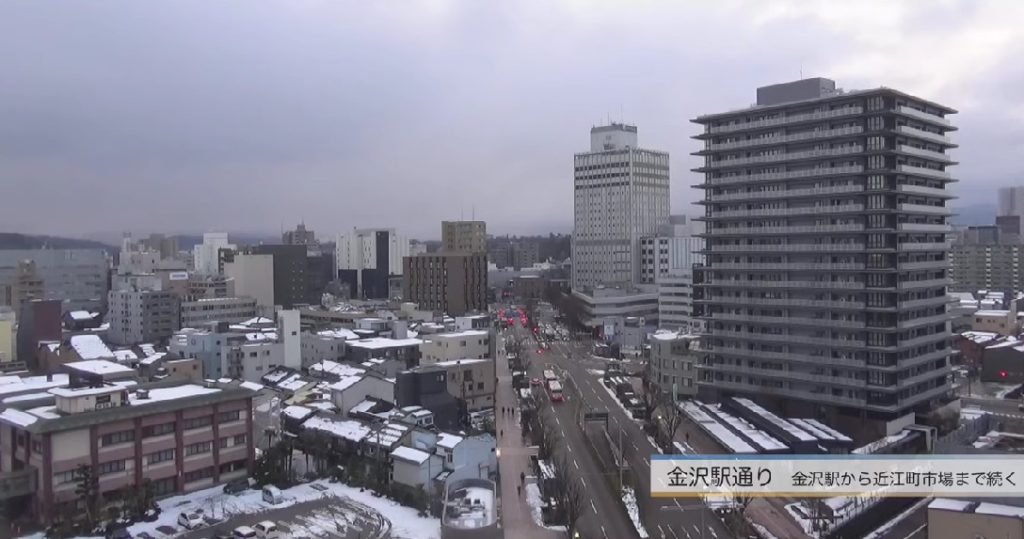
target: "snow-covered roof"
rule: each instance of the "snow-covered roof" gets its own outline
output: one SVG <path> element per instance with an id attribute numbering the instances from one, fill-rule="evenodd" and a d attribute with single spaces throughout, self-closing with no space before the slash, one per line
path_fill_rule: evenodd
<path id="1" fill-rule="evenodd" d="M 271 332 L 250 332 L 245 334 L 246 341 L 255 342 L 272 341 L 278 338 L 277 332 L 269 331 Z"/>
<path id="2" fill-rule="evenodd" d="M 1010 311 L 1006 310 L 987 309 L 985 310 L 979 310 L 972 314 L 975 316 L 998 317 L 1006 317 Z"/>
<path id="3" fill-rule="evenodd" d="M 784 450 L 788 448 L 785 444 L 769 434 L 762 431 L 753 425 L 741 418 L 731 415 L 715 405 L 706 407 L 709 413 L 715 415 L 720 421 L 731 426 L 743 435 L 757 446 L 766 451 L 775 451 Z"/>
<path id="4" fill-rule="evenodd" d="M 240 387 L 254 391 L 258 391 L 263 389 L 264 387 L 263 385 L 253 382 L 245 381 L 240 384 Z"/>
<path id="5" fill-rule="evenodd" d="M 351 441 L 356 442 L 362 441 L 371 431 L 370 427 L 366 424 L 362 422 L 354 420 L 336 420 L 319 416 L 315 416 L 303 422 L 303 428 L 325 432 L 331 435 Z"/>
<path id="6" fill-rule="evenodd" d="M 400 423 L 390 422 L 385 424 L 377 431 L 367 437 L 367 442 L 373 445 L 378 445 L 382 447 L 390 447 L 396 443 L 408 431 L 410 427 Z"/>
<path id="7" fill-rule="evenodd" d="M 986 346 L 986 349 L 993 349 L 1007 347 L 1016 346 L 1020 344 L 1017 337 L 1012 336 L 1008 336 L 1000 342 Z"/>
<path id="8" fill-rule="evenodd" d="M 819 430 L 820 431 L 825 433 L 837 440 L 845 442 L 853 442 L 852 438 L 829 426 L 815 419 L 809 418 L 805 418 L 800 420 L 809 426 Z"/>
<path id="9" fill-rule="evenodd" d="M 145 358 L 140 361 L 141 364 L 146 365 L 151 365 L 155 363 L 167 355 L 165 352 L 160 352 L 149 355 Z"/>
<path id="10" fill-rule="evenodd" d="M 2 399 L 3 404 L 40 399 L 49 398 L 53 396 L 48 392 L 40 392 L 38 393 L 31 393 L 7 397 Z"/>
<path id="11" fill-rule="evenodd" d="M 309 371 L 314 374 L 328 374 L 336 376 L 352 376 L 364 374 L 365 370 L 350 365 L 329 360 L 323 360 L 313 364 L 308 367 Z"/>
<path id="12" fill-rule="evenodd" d="M 904 430 L 899 433 L 882 438 L 859 448 L 852 450 L 851 453 L 856 454 L 873 454 L 886 447 L 894 444 L 904 439 L 910 435 L 912 431 Z"/>
<path id="13" fill-rule="evenodd" d="M 314 383 L 313 381 L 304 379 L 301 375 L 297 373 L 278 383 L 277 387 L 290 391 L 295 392 L 310 384 Z"/>
<path id="14" fill-rule="evenodd" d="M 467 365 L 478 364 L 492 361 L 488 359 L 468 358 L 466 359 L 460 359 L 444 361 L 435 363 L 436 366 L 446 367 L 462 365 Z"/>
<path id="15" fill-rule="evenodd" d="M 109 384 L 97 387 L 81 387 L 73 388 L 63 387 L 53 388 L 49 390 L 50 393 L 59 397 L 78 397 L 90 395 L 100 395 L 120 392 L 125 390 L 125 387 L 113 384 Z"/>
<path id="16" fill-rule="evenodd" d="M 101 375 L 135 373 L 134 369 L 112 361 L 97 359 L 66 363 L 65 366 L 78 371 Z"/>
<path id="17" fill-rule="evenodd" d="M 342 376 L 338 381 L 328 386 L 330 390 L 339 391 L 344 391 L 364 378 L 365 374 L 360 374 L 358 375 Z"/>
<path id="18" fill-rule="evenodd" d="M 20 410 L 12 408 L 8 408 L 0 412 L 0 419 L 4 420 L 15 425 L 23 427 L 29 426 L 37 421 L 38 417 Z"/>
<path id="19" fill-rule="evenodd" d="M 98 313 L 92 313 L 87 311 L 81 310 L 71 311 L 67 314 L 74 320 L 81 321 L 90 320 L 98 316 Z"/>
<path id="20" fill-rule="evenodd" d="M 1024 507 L 1020 507 L 986 502 L 983 502 L 978 504 L 974 511 L 974 514 L 1020 518 L 1024 518 Z"/>
<path id="21" fill-rule="evenodd" d="M 421 339 L 408 338 L 404 339 L 394 339 L 382 337 L 374 337 L 354 341 L 346 343 L 349 346 L 367 349 L 379 349 L 399 347 L 418 346 L 422 343 Z"/>
<path id="22" fill-rule="evenodd" d="M 282 414 L 283 414 L 294 419 L 301 420 L 315 413 L 315 411 L 304 406 L 294 405 L 290 405 L 282 410 Z"/>
<path id="23" fill-rule="evenodd" d="M 69 376 L 66 374 L 55 374 L 50 377 L 46 376 L 18 377 L 14 376 L 8 377 L 4 377 L 5 380 L 16 379 L 16 381 L 8 381 L 0 385 L 0 396 L 33 391 L 45 390 L 50 388 L 64 386 L 69 383 Z"/>
<path id="24" fill-rule="evenodd" d="M 441 432 L 438 437 L 437 444 L 439 446 L 451 450 L 465 439 L 461 436 L 460 436 L 444 432 Z"/>
<path id="25" fill-rule="evenodd" d="M 57 409 L 55 405 L 47 405 L 25 410 L 29 413 L 43 419 L 57 419 L 61 416 L 57 413 Z"/>
<path id="26" fill-rule="evenodd" d="M 962 511 L 972 504 L 971 502 L 962 500 L 957 500 L 945 498 L 936 498 L 928 505 L 928 509 L 934 509 L 956 511 Z"/>
<path id="27" fill-rule="evenodd" d="M 75 335 L 70 338 L 70 345 L 82 360 L 87 360 L 103 358 L 110 358 L 115 357 L 113 353 L 98 335 Z"/>
<path id="28" fill-rule="evenodd" d="M 126 349 L 121 350 L 114 350 L 113 352 L 114 356 L 117 361 L 125 362 L 129 362 L 138 359 L 138 355 L 134 351 Z"/>
<path id="29" fill-rule="evenodd" d="M 489 332 L 482 330 L 462 330 L 464 331 L 441 333 L 431 335 L 430 339 L 451 339 L 467 337 L 480 337 L 487 336 Z"/>
<path id="30" fill-rule="evenodd" d="M 701 407 L 699 402 L 682 401 L 678 405 L 687 416 L 698 424 L 720 443 L 734 453 L 745 453 L 747 454 L 758 453 L 753 447 L 732 432 L 717 420 L 706 413 Z"/>
<path id="31" fill-rule="evenodd" d="M 143 355 L 148 356 L 156 355 L 157 351 L 155 345 L 149 343 L 139 344 L 138 347 L 143 354 Z"/>
<path id="32" fill-rule="evenodd" d="M 332 402 L 324 400 L 314 401 L 305 403 L 304 406 L 320 410 L 331 412 L 337 411 L 337 406 L 332 403 Z"/>
<path id="33" fill-rule="evenodd" d="M 376 401 L 371 400 L 367 399 L 362 401 L 354 406 L 350 411 L 350 413 L 369 413 L 377 405 Z"/>
<path id="34" fill-rule="evenodd" d="M 272 324 L 274 321 L 268 318 L 262 317 L 255 317 L 240 323 L 239 325 L 249 326 L 263 324 Z"/>
<path id="35" fill-rule="evenodd" d="M 294 373 L 290 369 L 282 368 L 277 369 L 273 370 L 262 377 L 264 381 L 269 383 L 276 384 L 280 382 Z"/>
<path id="36" fill-rule="evenodd" d="M 144 399 L 140 399 L 137 392 L 129 394 L 130 405 L 144 405 L 148 403 L 194 397 L 220 392 L 220 388 L 209 388 L 194 384 L 182 384 L 184 385 L 162 388 L 147 389 L 148 398 Z"/>
<path id="37" fill-rule="evenodd" d="M 788 434 L 803 442 L 810 442 L 815 441 L 815 437 L 802 430 L 788 421 L 767 410 L 748 399 L 742 398 L 734 398 L 734 401 L 743 406 L 762 418 L 783 430 Z"/>
<path id="38" fill-rule="evenodd" d="M 318 336 L 350 340 L 355 340 L 359 338 L 358 334 L 347 328 L 334 328 L 336 329 L 324 330 L 317 332 Z"/>
<path id="39" fill-rule="evenodd" d="M 960 336 L 977 344 L 979 344 L 990 341 L 999 337 L 998 333 L 979 331 L 967 331 L 960 334 Z"/>
<path id="40" fill-rule="evenodd" d="M 392 457 L 412 462 L 416 464 L 421 464 L 427 460 L 430 456 L 430 454 L 420 450 L 408 447 L 402 446 L 394 449 L 391 453 Z"/>

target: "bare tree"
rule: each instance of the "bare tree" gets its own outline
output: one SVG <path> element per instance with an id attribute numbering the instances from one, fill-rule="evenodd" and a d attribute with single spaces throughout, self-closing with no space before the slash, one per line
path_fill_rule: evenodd
<path id="1" fill-rule="evenodd" d="M 551 419 L 551 412 L 545 408 L 540 410 L 534 417 L 534 422 L 531 431 L 533 433 L 534 441 L 538 447 L 538 457 L 545 460 L 550 458 L 557 443 L 558 431 Z"/>
<path id="2" fill-rule="evenodd" d="M 569 472 L 568 460 L 564 455 L 558 460 L 555 471 L 557 488 L 557 497 L 565 516 L 568 536 L 573 538 L 573 533 L 576 529 L 576 524 L 582 513 L 585 495 L 577 477 L 572 476 Z"/>
<path id="3" fill-rule="evenodd" d="M 733 494 L 732 498 L 734 505 L 733 509 L 725 520 L 725 523 L 736 537 L 742 537 L 747 530 L 747 525 L 745 521 L 745 513 L 746 509 L 752 500 L 752 496 L 748 494 L 738 494 Z"/>
<path id="4" fill-rule="evenodd" d="M 683 414 L 682 412 L 670 393 L 661 393 L 659 400 L 660 407 L 659 408 L 664 429 L 662 444 L 662 448 L 665 453 L 672 453 L 674 450 L 674 443 L 675 435 L 679 428 L 683 419 Z"/>

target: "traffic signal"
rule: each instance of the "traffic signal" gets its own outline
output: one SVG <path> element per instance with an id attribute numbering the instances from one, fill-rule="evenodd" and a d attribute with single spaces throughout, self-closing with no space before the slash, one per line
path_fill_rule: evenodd
<path id="1" fill-rule="evenodd" d="M 999 377 L 1002 378 L 1006 378 L 1008 375 L 1007 371 L 1000 371 L 999 373 Z"/>

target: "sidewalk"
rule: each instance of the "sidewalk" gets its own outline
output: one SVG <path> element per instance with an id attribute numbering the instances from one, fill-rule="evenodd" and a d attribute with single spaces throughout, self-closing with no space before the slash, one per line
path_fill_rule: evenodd
<path id="1" fill-rule="evenodd" d="M 565 534 L 543 528 L 535 523 L 526 502 L 525 489 L 521 496 L 516 489 L 520 484 L 520 474 L 532 475 L 533 471 L 529 467 L 529 457 L 536 452 L 523 444 L 519 423 L 518 414 L 502 415 L 502 407 L 511 408 L 518 413 L 519 405 L 512 390 L 512 379 L 507 360 L 501 353 L 496 361 L 497 381 L 495 419 L 495 428 L 499 432 L 498 447 L 500 452 L 499 463 L 499 478 L 501 494 L 501 520 L 505 539 L 563 539 Z"/>

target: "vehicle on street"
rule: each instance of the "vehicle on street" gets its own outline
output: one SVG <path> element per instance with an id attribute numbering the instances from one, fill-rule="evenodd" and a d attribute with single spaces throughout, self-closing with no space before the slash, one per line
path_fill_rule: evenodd
<path id="1" fill-rule="evenodd" d="M 234 529 L 233 534 L 234 539 L 256 539 L 257 535 L 256 531 L 252 528 L 248 526 L 241 526 Z"/>
<path id="2" fill-rule="evenodd" d="M 187 529 L 192 530 L 204 527 L 206 524 L 201 511 L 194 511 L 190 512 L 184 512 L 180 513 L 176 523 L 181 526 Z"/>
<path id="3" fill-rule="evenodd" d="M 543 375 L 545 380 L 549 382 L 552 381 L 557 380 L 557 376 L 555 374 L 553 370 L 548 369 L 543 371 Z"/>
<path id="4" fill-rule="evenodd" d="M 282 536 L 276 524 L 272 521 L 266 520 L 268 521 L 262 521 L 253 526 L 253 528 L 256 532 L 257 537 L 260 539 L 278 539 Z"/>
<path id="5" fill-rule="evenodd" d="M 531 385 L 534 386 L 540 386 L 541 384 L 541 380 L 538 378 L 532 378 L 530 382 Z"/>
<path id="6" fill-rule="evenodd" d="M 238 494 L 250 488 L 249 479 L 247 478 L 240 478 L 227 482 L 223 488 L 223 492 L 227 494 Z"/>
<path id="7" fill-rule="evenodd" d="M 262 490 L 262 497 L 264 502 L 274 505 L 281 503 L 283 500 L 283 496 L 280 489 L 272 485 L 265 485 Z"/>
<path id="8" fill-rule="evenodd" d="M 562 386 L 560 382 L 556 380 L 553 380 L 548 382 L 549 399 L 553 402 L 562 402 L 564 398 L 562 390 Z"/>

